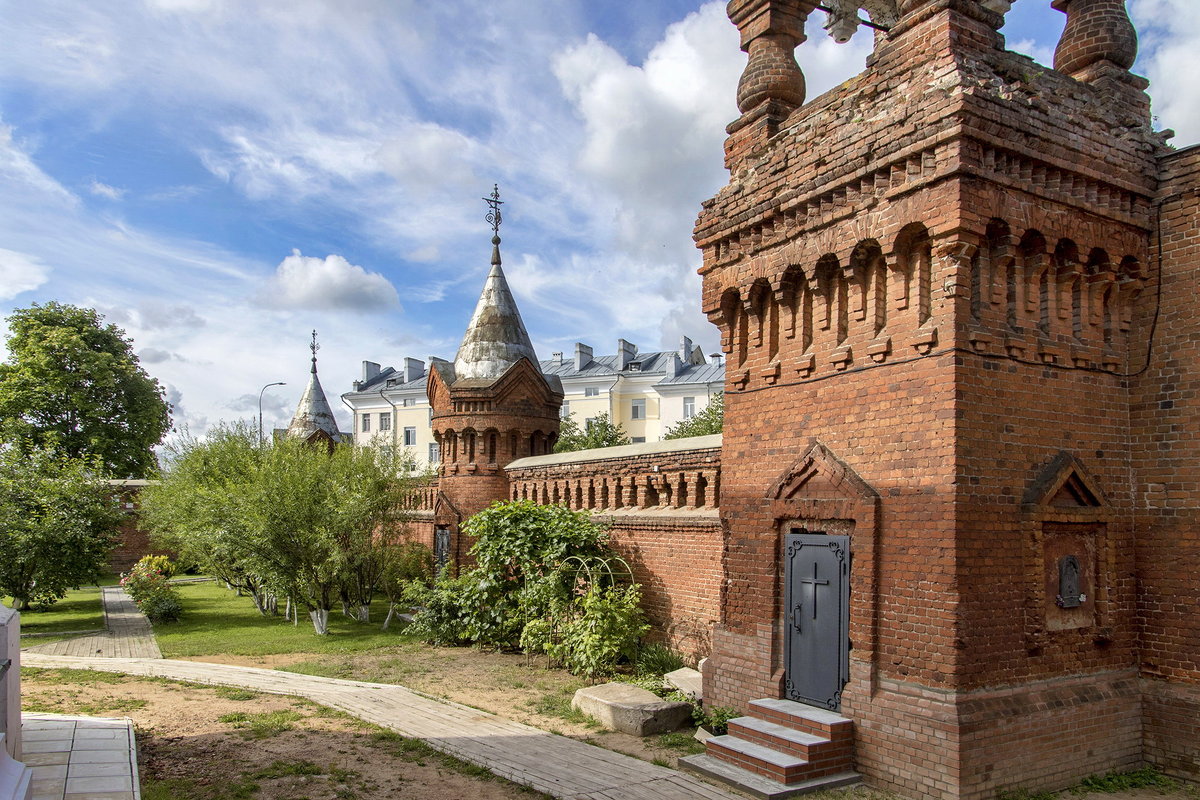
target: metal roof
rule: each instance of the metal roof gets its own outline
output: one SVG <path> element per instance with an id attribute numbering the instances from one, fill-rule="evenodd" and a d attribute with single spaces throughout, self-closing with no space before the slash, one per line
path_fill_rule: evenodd
<path id="1" fill-rule="evenodd" d="M 319 430 L 326 432 L 335 442 L 340 439 L 337 423 L 317 375 L 316 358 L 314 352 L 309 382 L 302 396 L 294 416 L 287 430 L 287 436 L 293 438 L 308 439 L 311 435 Z"/>
<path id="2" fill-rule="evenodd" d="M 501 267 L 497 237 L 496 236 L 491 267 L 478 302 L 454 361 L 454 374 L 457 379 L 496 379 L 522 358 L 527 358 L 534 364 L 538 363 L 532 344 Z"/>

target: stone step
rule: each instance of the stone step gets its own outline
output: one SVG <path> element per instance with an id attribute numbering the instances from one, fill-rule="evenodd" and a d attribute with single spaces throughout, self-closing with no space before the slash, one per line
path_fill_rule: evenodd
<path id="1" fill-rule="evenodd" d="M 861 776 L 851 770 L 804 780 L 788 785 L 706 754 L 700 754 L 679 759 L 678 763 L 680 770 L 693 772 L 716 780 L 731 786 L 750 796 L 767 800 L 785 800 L 808 792 L 853 786 L 861 781 Z"/>
<path id="2" fill-rule="evenodd" d="M 722 760 L 784 784 L 790 785 L 808 779 L 844 771 L 848 765 L 845 759 L 824 759 L 815 763 L 789 753 L 783 753 L 766 746 L 731 735 L 712 737 L 706 743 L 706 753 Z"/>
<path id="3" fill-rule="evenodd" d="M 754 717 L 744 716 L 728 721 L 728 734 L 783 752 L 798 756 L 810 762 L 823 762 L 832 758 L 850 759 L 851 753 L 851 744 L 845 741 L 836 743 L 824 737 Z"/>
<path id="4" fill-rule="evenodd" d="M 835 743 L 841 744 L 853 741 L 853 721 L 833 712 L 789 700 L 770 698 L 763 698 L 749 702 L 749 715 L 770 722 L 826 738 Z"/>

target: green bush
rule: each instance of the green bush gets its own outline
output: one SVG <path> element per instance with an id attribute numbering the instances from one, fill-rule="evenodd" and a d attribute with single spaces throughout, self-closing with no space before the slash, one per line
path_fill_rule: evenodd
<path id="1" fill-rule="evenodd" d="M 640 607 L 641 595 L 639 586 L 634 585 L 626 587 L 591 587 L 578 602 L 579 614 L 564 625 L 561 642 L 549 645 L 549 652 L 564 663 L 571 672 L 593 679 L 610 674 L 622 658 L 633 660 L 640 638 L 649 628 Z"/>
<path id="2" fill-rule="evenodd" d="M 140 609 L 153 622 L 173 622 L 178 620 L 183 612 L 183 606 L 177 597 L 160 595 L 148 598 L 140 605 Z"/>
<path id="3" fill-rule="evenodd" d="M 679 669 L 685 666 L 682 656 L 668 647 L 660 644 L 651 644 L 642 647 L 637 656 L 636 666 L 638 675 L 661 676 Z"/>
<path id="4" fill-rule="evenodd" d="M 467 611 L 463 603 L 463 598 L 473 586 L 474 578 L 469 573 L 456 578 L 442 576 L 431 586 L 418 581 L 409 582 L 403 593 L 404 601 L 419 609 L 407 631 L 430 643 L 442 645 L 461 645 L 471 642 L 468 632 Z"/>
<path id="5" fill-rule="evenodd" d="M 166 579 L 172 579 L 177 573 L 177 566 L 165 555 L 147 555 L 140 560 L 138 564 L 145 564 L 146 568 L 159 570 Z"/>
<path id="6" fill-rule="evenodd" d="M 177 620 L 183 612 L 177 591 L 168 581 L 168 572 L 173 572 L 173 566 L 164 556 L 147 556 L 138 561 L 130 571 L 121 577 L 120 584 L 128 593 L 140 610 L 155 622 Z"/>
<path id="7" fill-rule="evenodd" d="M 696 706 L 693 713 L 694 718 L 698 727 L 702 727 L 715 735 L 723 735 L 727 733 L 729 721 L 741 715 L 738 711 L 730 707 L 716 706 L 706 709 L 702 706 Z"/>
<path id="8" fill-rule="evenodd" d="M 527 500 L 494 504 L 471 518 L 463 525 L 463 533 L 476 539 L 471 551 L 476 565 L 462 575 L 471 578 L 461 599 L 469 640 L 479 643 L 500 646 L 517 646 L 527 622 L 550 615 L 552 607 L 570 600 L 574 575 L 562 571 L 562 563 L 571 557 L 586 558 L 608 554 L 608 537 L 604 528 L 592 522 L 588 512 L 574 512 L 562 506 L 543 506 Z"/>

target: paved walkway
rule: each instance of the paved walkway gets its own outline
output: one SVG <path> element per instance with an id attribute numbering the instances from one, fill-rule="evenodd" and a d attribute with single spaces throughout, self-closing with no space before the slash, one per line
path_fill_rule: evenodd
<path id="1" fill-rule="evenodd" d="M 22 717 L 22 762 L 32 769 L 32 800 L 138 800 L 140 793 L 132 724 L 130 720 L 35 713 L 24 713 Z"/>
<path id="2" fill-rule="evenodd" d="M 83 668 L 242 688 L 271 693 L 302 696 L 410 737 L 423 739 L 433 748 L 486 768 L 500 776 L 564 800 L 741 800 L 741 796 L 678 772 L 458 704 L 428 698 L 402 686 L 308 676 L 265 669 L 165 659 L 77 657 L 24 652 L 23 666 L 47 668 Z"/>
<path id="3" fill-rule="evenodd" d="M 46 644 L 23 648 L 23 661 L 26 654 L 63 655 L 81 657 L 127 658 L 148 658 L 161 659 L 162 655 L 154 636 L 150 623 L 137 607 L 124 589 L 120 587 L 102 587 L 102 598 L 107 630 L 103 633 L 66 639 Z"/>
<path id="4" fill-rule="evenodd" d="M 243 688 L 270 693 L 301 696 L 412 738 L 422 739 L 435 749 L 483 767 L 500 776 L 564 800 L 737 800 L 738 796 L 693 777 L 455 703 L 432 699 L 402 686 L 333 679 L 248 667 L 163 659 L 149 624 L 122 588 L 108 586 L 103 593 L 108 631 L 103 635 L 90 636 L 23 649 L 22 666 L 46 668 L 81 668 Z"/>

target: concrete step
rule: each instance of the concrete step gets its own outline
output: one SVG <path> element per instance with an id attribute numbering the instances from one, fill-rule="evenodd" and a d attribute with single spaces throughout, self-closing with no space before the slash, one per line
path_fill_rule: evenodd
<path id="1" fill-rule="evenodd" d="M 833 712 L 789 700 L 770 698 L 764 698 L 749 702 L 749 715 L 770 722 L 826 738 L 835 743 L 851 742 L 853 738 L 853 721 Z"/>
<path id="2" fill-rule="evenodd" d="M 824 737 L 754 717 L 744 716 L 728 721 L 728 734 L 768 747 L 803 758 L 810 762 L 822 761 L 832 758 L 849 758 L 851 751 L 850 742 L 835 743 Z"/>
<path id="3" fill-rule="evenodd" d="M 706 753 L 742 768 L 787 785 L 845 770 L 847 766 L 844 759 L 822 759 L 817 764 L 792 754 L 782 752 L 736 736 L 725 735 L 711 738 L 706 743 Z"/>
<path id="4" fill-rule="evenodd" d="M 847 771 L 826 775 L 790 784 L 780 782 L 706 754 L 680 758 L 678 764 L 681 770 L 703 775 L 731 786 L 751 796 L 765 800 L 785 800 L 808 792 L 854 786 L 862 780 L 857 772 Z"/>

